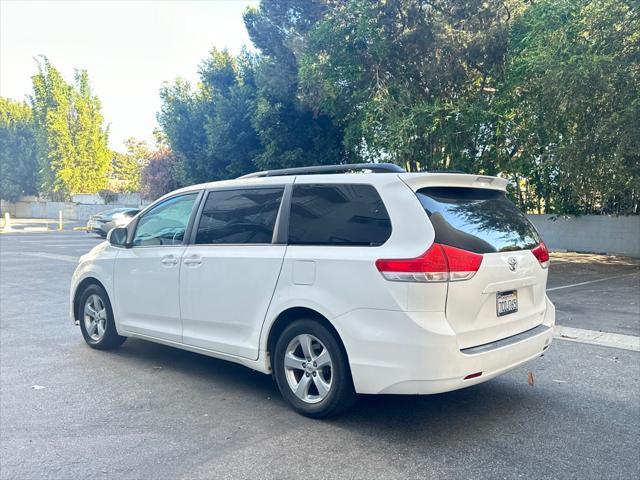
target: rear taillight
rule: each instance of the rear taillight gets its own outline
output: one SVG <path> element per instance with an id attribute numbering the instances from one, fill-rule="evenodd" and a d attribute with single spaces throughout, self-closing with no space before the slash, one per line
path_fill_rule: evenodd
<path id="1" fill-rule="evenodd" d="M 548 268 L 550 264 L 550 258 L 548 250 L 543 241 L 538 246 L 532 249 L 531 251 L 538 260 L 543 268 Z"/>
<path id="2" fill-rule="evenodd" d="M 423 282 L 441 282 L 466 280 L 472 278 L 480 267 L 483 257 L 478 254 L 446 245 L 434 243 L 423 255 L 412 259 L 381 259 L 376 261 L 376 267 L 387 280 L 396 281 Z"/>

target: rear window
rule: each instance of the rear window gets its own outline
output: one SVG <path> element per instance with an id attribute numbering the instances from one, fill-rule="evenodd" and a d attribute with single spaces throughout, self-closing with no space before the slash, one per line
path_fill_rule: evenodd
<path id="1" fill-rule="evenodd" d="M 435 230 L 435 242 L 452 246 L 477 253 L 487 253 L 531 249 L 540 243 L 540 237 L 525 215 L 507 198 L 504 192 L 495 190 L 457 187 L 429 187 L 418 190 L 417 195 Z"/>
<path id="2" fill-rule="evenodd" d="M 358 184 L 332 184 L 326 185 L 311 184 L 307 185 L 294 185 L 291 203 L 289 234 L 289 243 L 303 245 L 377 246 L 383 244 L 391 235 L 391 223 L 385 207 L 376 189 L 372 185 Z"/>

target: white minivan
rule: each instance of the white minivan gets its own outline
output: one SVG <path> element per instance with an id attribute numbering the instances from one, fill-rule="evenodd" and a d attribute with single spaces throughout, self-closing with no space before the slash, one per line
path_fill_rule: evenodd
<path id="1" fill-rule="evenodd" d="M 312 418 L 335 415 L 352 406 L 357 394 L 429 394 L 453 390 L 481 383 L 541 355 L 551 343 L 556 311 L 545 293 L 549 261 L 547 249 L 533 226 L 506 196 L 507 180 L 495 177 L 450 173 L 407 173 L 392 164 L 360 164 L 301 168 L 260 172 L 236 179 L 192 186 L 169 193 L 138 214 L 126 228 L 111 229 L 107 240 L 81 258 L 71 285 L 71 313 L 89 346 L 99 349 L 115 348 L 132 336 L 232 361 L 273 376 L 282 394 L 295 410 Z"/>

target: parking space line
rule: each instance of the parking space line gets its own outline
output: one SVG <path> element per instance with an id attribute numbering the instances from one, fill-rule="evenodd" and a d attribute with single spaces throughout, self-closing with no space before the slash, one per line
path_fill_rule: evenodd
<path id="1" fill-rule="evenodd" d="M 68 242 L 72 241 L 77 242 L 79 241 L 84 242 L 98 241 L 101 240 L 97 237 L 84 237 L 86 238 L 78 237 L 72 238 L 68 237 L 64 238 L 58 237 L 47 237 L 36 240 L 32 239 L 17 239 L 17 241 L 21 243 L 38 244 L 51 243 L 55 243 L 63 245 Z"/>
<path id="2" fill-rule="evenodd" d="M 561 286 L 550 288 L 546 290 L 548 292 L 553 291 L 585 285 L 606 281 L 614 279 L 626 277 L 636 275 L 638 275 L 640 272 L 635 272 L 626 274 L 608 277 L 578 283 Z"/>
<path id="3" fill-rule="evenodd" d="M 79 257 L 77 257 L 66 255 L 56 254 L 41 252 L 20 252 L 20 255 L 30 256 L 50 259 L 59 260 L 75 263 L 79 262 Z"/>
<path id="4" fill-rule="evenodd" d="M 60 244 L 54 243 L 41 243 L 40 245 L 48 247 L 54 247 L 58 248 L 65 247 L 84 247 L 91 246 L 95 243 L 90 242 L 87 242 L 83 243 L 65 243 L 67 244 L 59 243 Z M 97 243 L 94 244 L 97 245 Z"/>
<path id="5" fill-rule="evenodd" d="M 563 340 L 596 345 L 616 348 L 634 351 L 640 351 L 640 337 L 636 336 L 597 331 L 581 329 L 556 325 L 554 331 L 554 337 Z"/>

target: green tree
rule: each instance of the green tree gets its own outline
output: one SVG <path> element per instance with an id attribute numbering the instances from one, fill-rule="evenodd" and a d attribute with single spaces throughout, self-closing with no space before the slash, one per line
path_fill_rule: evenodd
<path id="1" fill-rule="evenodd" d="M 37 193 L 38 185 L 38 158 L 35 143 L 35 129 L 31 109 L 28 104 L 0 97 L 0 198 L 15 202 L 20 195 L 29 195 Z"/>
<path id="2" fill-rule="evenodd" d="M 113 182 L 114 186 L 117 191 L 130 192 L 139 192 L 140 188 L 140 174 L 142 166 L 132 155 L 113 151 L 112 154 L 111 166 L 112 166 L 111 178 Z"/>
<path id="3" fill-rule="evenodd" d="M 131 137 L 124 141 L 128 153 L 112 152 L 111 173 L 111 178 L 115 184 L 117 190 L 127 192 L 139 192 L 141 187 L 141 170 L 143 169 L 152 153 L 145 141 Z"/>
<path id="4" fill-rule="evenodd" d="M 394 161 L 412 170 L 452 170 L 499 175 L 510 179 L 512 193 L 523 209 L 561 213 L 640 213 L 640 131 L 637 127 L 640 116 L 640 9 L 626 0 L 340 0 L 262 0 L 259 7 L 246 10 L 244 21 L 257 53 L 234 56 L 214 49 L 200 68 L 201 83 L 194 89 L 181 80 L 163 89 L 160 122 L 179 163 L 180 183 L 227 178 L 252 170 L 341 162 Z"/>
<path id="5" fill-rule="evenodd" d="M 226 51 L 213 49 L 208 58 L 203 61 L 199 70 L 201 82 L 194 90 L 186 81 L 178 80 L 171 85 L 164 85 L 161 91 L 162 108 L 158 116 L 159 122 L 172 149 L 181 160 L 182 166 L 178 173 L 180 183 L 201 182 L 235 177 L 253 170 L 253 158 L 261 145 L 251 121 L 253 115 L 256 91 L 253 76 L 252 57 L 246 52 L 236 59 Z"/>
<path id="6" fill-rule="evenodd" d="M 299 94 L 299 68 L 298 61 L 300 42 L 304 43 L 304 36 L 328 8 L 318 1 L 298 0 L 283 0 L 279 1 L 263 1 L 258 9 L 248 9 L 244 14 L 245 25 L 254 44 L 262 53 L 255 65 L 257 96 L 252 123 L 258 134 L 262 147 L 253 161 L 258 169 L 268 169 L 339 163 L 349 160 L 343 147 L 343 129 L 336 124 L 330 115 L 302 101 Z M 353 161 L 360 160 L 352 156 Z"/>
<path id="7" fill-rule="evenodd" d="M 638 213 L 640 185 L 640 131 L 637 126 L 640 115 L 640 11 L 628 2 L 616 0 L 543 0 L 532 4 L 516 21 L 511 31 L 510 52 L 505 66 L 506 76 L 501 107 L 503 120 L 502 131 L 505 156 L 503 165 L 504 169 L 526 178 L 536 204 L 542 200 L 547 211 L 563 213 Z"/>
<path id="8" fill-rule="evenodd" d="M 494 94 L 507 45 L 508 26 L 512 15 L 512 2 L 476 0 L 412 0 L 381 2 L 354 0 L 336 4 L 325 12 L 308 34 L 293 31 L 289 36 L 304 35 L 299 54 L 300 62 L 301 90 L 306 102 L 317 111 L 328 112 L 345 130 L 345 148 L 365 160 L 391 160 L 413 169 L 452 169 L 495 173 L 488 148 L 492 133 L 492 123 L 496 113 L 491 111 Z"/>
<path id="9" fill-rule="evenodd" d="M 66 83 L 59 71 L 53 67 L 46 57 L 40 57 L 38 64 L 38 73 L 32 77 L 34 92 L 31 101 L 37 132 L 38 147 L 43 184 L 42 189 L 45 193 L 66 196 L 72 193 L 83 192 L 96 192 L 106 186 L 111 160 L 110 152 L 107 146 L 108 131 L 104 128 L 100 101 L 91 91 L 87 72 L 83 70 L 77 71 L 73 85 Z"/>

